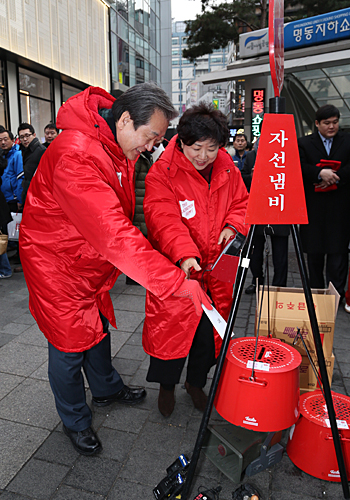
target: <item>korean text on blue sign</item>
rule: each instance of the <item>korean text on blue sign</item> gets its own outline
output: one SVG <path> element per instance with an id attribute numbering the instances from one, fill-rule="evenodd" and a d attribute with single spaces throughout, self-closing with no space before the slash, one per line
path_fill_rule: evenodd
<path id="1" fill-rule="evenodd" d="M 284 30 L 285 48 L 289 49 L 311 45 L 319 44 L 325 42 L 330 42 L 342 39 L 350 38 L 350 8 L 344 9 L 317 16 L 289 23 L 285 25 Z"/>

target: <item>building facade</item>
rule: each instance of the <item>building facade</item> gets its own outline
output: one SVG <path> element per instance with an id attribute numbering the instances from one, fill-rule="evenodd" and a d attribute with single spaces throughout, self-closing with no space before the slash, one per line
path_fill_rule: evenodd
<path id="1" fill-rule="evenodd" d="M 133 85 L 152 80 L 165 89 L 171 98 L 171 0 L 0 0 L 0 124 L 11 130 L 15 134 L 20 123 L 27 122 L 33 125 L 39 138 L 43 140 L 45 125 L 56 120 L 58 109 L 67 99 L 89 86 L 99 86 L 116 95 Z"/>
<path id="2" fill-rule="evenodd" d="M 0 6 L 0 123 L 15 133 L 19 124 L 24 121 L 32 123 L 39 138 L 43 139 L 43 128 L 49 121 L 54 121 L 59 108 L 68 98 L 90 85 L 96 85 L 108 90 L 110 86 L 109 65 L 108 8 L 107 2 L 100 0 L 1 0 Z"/>
<path id="3" fill-rule="evenodd" d="M 227 64 L 227 57 L 228 53 L 227 48 L 217 50 L 210 54 L 200 57 L 193 63 L 182 57 L 182 50 L 187 47 L 187 36 L 185 32 L 186 26 L 185 22 L 173 22 L 172 41 L 172 103 L 179 112 L 181 116 L 188 106 L 198 102 L 204 93 L 208 92 L 208 86 L 197 86 L 188 88 L 188 84 L 198 76 L 215 71 L 226 68 Z"/>

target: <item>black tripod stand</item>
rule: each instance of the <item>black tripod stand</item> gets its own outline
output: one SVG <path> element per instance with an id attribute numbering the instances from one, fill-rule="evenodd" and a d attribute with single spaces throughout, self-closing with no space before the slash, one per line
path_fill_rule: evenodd
<path id="1" fill-rule="evenodd" d="M 190 464 L 181 496 L 181 500 L 187 500 L 207 428 L 216 393 L 231 337 L 249 265 L 249 259 L 251 252 L 255 225 L 252 225 L 249 232 L 246 243 L 243 249 L 241 263 L 238 270 L 234 289 L 233 302 L 229 316 L 225 333 L 209 393 L 206 407 L 198 433 Z M 309 282 L 307 275 L 305 262 L 301 247 L 297 225 L 291 224 L 291 231 L 307 306 L 314 342 L 316 349 L 320 374 L 323 386 L 324 395 L 328 412 L 335 450 L 339 468 L 344 498 L 350 500 L 350 495 L 345 464 L 338 431 L 335 412 L 333 404 L 320 335 Z M 276 97 L 270 100 L 270 113 L 284 113 L 284 98 Z"/>

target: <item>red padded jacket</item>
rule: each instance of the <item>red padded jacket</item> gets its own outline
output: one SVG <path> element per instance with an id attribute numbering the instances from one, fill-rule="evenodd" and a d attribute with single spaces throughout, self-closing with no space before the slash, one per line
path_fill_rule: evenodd
<path id="1" fill-rule="evenodd" d="M 226 320 L 232 303 L 233 286 L 212 278 L 208 270 L 223 249 L 223 245 L 218 245 L 219 236 L 226 224 L 232 225 L 240 232 L 246 235 L 249 228 L 244 222 L 248 198 L 248 194 L 238 169 L 234 164 L 231 157 L 224 149 L 220 149 L 214 162 L 210 184 L 206 181 L 179 149 L 174 136 L 159 160 L 152 166 L 146 178 L 146 192 L 144 202 L 144 208 L 149 240 L 153 246 L 174 263 L 183 258 L 195 257 L 200 260 L 201 272 L 191 273 L 191 278 L 198 280 L 211 295 L 215 307 Z M 172 296 L 161 302 L 153 293 L 148 292 L 146 299 L 146 318 L 143 331 L 143 345 L 146 352 L 155 357 L 162 359 L 174 359 L 187 356 L 197 327 L 200 320 L 191 304 L 184 304 Z M 221 338 L 215 333 L 216 355 L 220 350 Z"/>
<path id="2" fill-rule="evenodd" d="M 90 87 L 67 101 L 60 109 L 56 125 L 63 130 L 44 154 L 28 191 L 20 232 L 20 244 L 21 260 L 29 292 L 30 309 L 40 328 L 50 342 L 58 349 L 65 352 L 80 352 L 88 349 L 101 341 L 104 336 L 98 310 L 102 312 L 112 324 L 116 326 L 113 306 L 108 290 L 112 288 L 119 274 L 123 272 L 140 283 L 161 299 L 168 297 L 180 286 L 184 279 L 184 273 L 153 249 L 150 244 L 132 223 L 135 200 L 134 187 L 134 163 L 126 159 L 106 121 L 98 113 L 99 108 L 111 108 L 115 99 L 102 89 Z"/>

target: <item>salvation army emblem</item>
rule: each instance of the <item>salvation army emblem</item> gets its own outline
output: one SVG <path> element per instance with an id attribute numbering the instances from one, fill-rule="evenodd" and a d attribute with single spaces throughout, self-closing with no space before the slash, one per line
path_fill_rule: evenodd
<path id="1" fill-rule="evenodd" d="M 194 200 L 190 201 L 189 200 L 185 200 L 183 201 L 179 201 L 182 216 L 187 219 L 193 218 L 196 214 L 195 206 L 194 204 Z"/>

